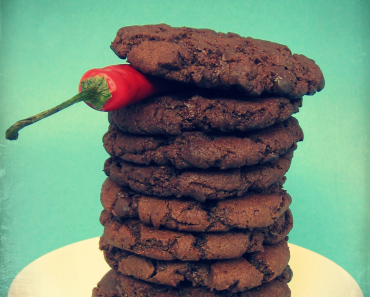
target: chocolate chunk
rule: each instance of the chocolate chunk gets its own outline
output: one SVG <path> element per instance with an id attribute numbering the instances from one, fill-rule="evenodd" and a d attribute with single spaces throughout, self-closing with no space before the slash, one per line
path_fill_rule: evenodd
<path id="1" fill-rule="evenodd" d="M 115 213 L 119 216 L 125 217 L 126 216 L 130 214 L 131 210 L 130 205 L 131 199 L 129 198 L 120 198 L 116 200 L 114 208 Z"/>

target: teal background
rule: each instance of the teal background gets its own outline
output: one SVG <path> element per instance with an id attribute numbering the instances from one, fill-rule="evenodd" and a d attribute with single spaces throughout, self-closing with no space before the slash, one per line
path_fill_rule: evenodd
<path id="1" fill-rule="evenodd" d="M 269 40 L 288 45 L 292 52 L 306 55 L 320 66 L 326 79 L 326 89 L 312 97 L 304 97 L 303 106 L 297 117 L 305 133 L 305 138 L 296 151 L 285 187 L 293 198 L 292 208 L 295 224 L 290 236 L 291 242 L 317 252 L 339 264 L 355 278 L 366 296 L 370 296 L 369 218 L 369 147 L 370 23 L 370 1 L 361 0 L 251 1 L 218 1 L 166 0 L 160 1 L 138 0 L 134 1 L 40 0 L 2 0 L 0 4 L 1 13 L 0 58 L 0 131 L 3 136 L 6 128 L 15 122 L 58 104 L 76 94 L 79 79 L 86 70 L 121 62 L 108 47 L 121 26 L 159 23 L 200 28 L 206 28 Z M 81 103 L 20 131 L 19 140 L 11 142 L 0 137 L 0 185 L 0 295 L 5 296 L 12 280 L 21 269 L 34 260 L 48 252 L 71 243 L 101 235 L 102 229 L 98 221 L 100 211 L 99 192 L 105 177 L 102 168 L 107 155 L 102 146 L 101 139 L 108 127 L 107 114 L 94 111 Z"/>

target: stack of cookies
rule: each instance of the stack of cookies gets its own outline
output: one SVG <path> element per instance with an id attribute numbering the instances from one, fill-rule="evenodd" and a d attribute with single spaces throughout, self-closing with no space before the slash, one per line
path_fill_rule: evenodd
<path id="1" fill-rule="evenodd" d="M 104 209 L 99 220 L 105 227 L 99 246 L 111 269 L 92 292 L 94 297 L 169 296 L 291 296 L 288 284 L 292 276 L 288 263 L 290 258 L 287 236 L 293 225 L 292 215 L 289 209 L 292 197 L 282 188 L 298 141 L 303 140 L 303 133 L 293 115 L 302 104 L 302 95 L 311 95 L 323 88 L 324 79 L 320 70 L 314 62 L 301 55 L 292 55 L 287 47 L 270 42 L 241 37 L 235 34 L 185 28 L 173 28 L 164 24 L 152 26 L 135 26 L 120 29 L 111 47 L 119 57 L 128 59 L 133 67 L 147 74 L 180 82 L 178 91 L 150 98 L 109 114 L 110 128 L 103 138 L 104 146 L 110 156 L 103 168 L 108 177 L 102 186 L 101 199 Z"/>

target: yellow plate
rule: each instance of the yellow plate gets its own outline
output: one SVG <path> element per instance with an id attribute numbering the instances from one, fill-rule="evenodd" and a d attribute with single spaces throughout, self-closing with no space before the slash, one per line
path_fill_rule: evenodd
<path id="1" fill-rule="evenodd" d="M 69 245 L 46 254 L 28 265 L 14 278 L 7 297 L 90 297 L 93 288 L 102 277 L 109 269 L 103 258 L 103 254 L 98 248 L 99 237 L 97 237 Z M 289 284 L 293 297 L 363 297 L 361 290 L 353 278 L 342 268 L 328 259 L 316 253 L 293 244 L 289 244 L 291 253 L 290 265 L 293 271 L 293 279 Z"/>

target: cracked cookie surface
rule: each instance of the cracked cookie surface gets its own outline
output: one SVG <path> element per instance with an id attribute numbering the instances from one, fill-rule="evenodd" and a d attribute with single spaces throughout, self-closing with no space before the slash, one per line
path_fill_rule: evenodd
<path id="1" fill-rule="evenodd" d="M 163 285 L 151 284 L 147 282 L 135 279 L 132 277 L 124 275 L 112 269 L 105 275 L 94 290 L 93 297 L 121 297 L 119 296 L 134 297 L 140 296 L 151 297 L 231 297 L 290 297 L 291 295 L 288 285 L 292 277 L 292 273 L 288 265 L 281 274 L 275 279 L 270 282 L 261 285 L 253 289 L 238 293 L 232 293 L 228 291 L 219 291 L 215 290 L 211 291 L 207 288 L 203 287 L 192 287 L 191 285 L 179 286 L 178 289 Z M 110 284 L 114 284 L 117 288 L 114 290 Z"/>
<path id="2" fill-rule="evenodd" d="M 111 47 L 119 57 L 125 59 L 135 68 L 144 73 L 168 79 L 186 83 L 191 83 L 203 88 L 219 88 L 226 89 L 235 88 L 250 96 L 260 96 L 264 94 L 278 94 L 292 98 L 296 98 L 306 95 L 312 95 L 323 88 L 325 83 L 323 75 L 320 69 L 314 61 L 302 55 L 292 54 L 287 46 L 263 40 L 255 39 L 249 37 L 245 38 L 233 33 L 218 33 L 208 29 L 176 28 L 163 24 L 157 25 L 131 26 L 119 29 Z"/>
<path id="3" fill-rule="evenodd" d="M 291 197 L 286 191 L 282 190 L 282 184 L 272 185 L 265 193 L 248 193 L 240 197 L 205 203 L 189 199 L 185 200 L 181 199 L 169 199 L 143 195 L 121 186 L 107 178 L 103 184 L 101 192 L 101 202 L 105 209 L 112 213 L 115 217 L 140 219 L 145 224 L 154 226 L 157 229 L 161 227 L 174 230 L 196 232 L 208 232 L 227 231 L 234 228 L 249 229 L 261 227 L 266 227 L 274 223 L 288 208 L 291 202 Z"/>
<path id="4" fill-rule="evenodd" d="M 246 254 L 241 257 L 228 260 L 206 261 L 189 262 L 185 261 L 160 261 L 137 255 L 117 248 L 108 244 L 103 239 L 100 243 L 100 249 L 103 250 L 105 258 L 110 267 L 125 275 L 132 276 L 135 278 L 153 283 L 166 285 L 177 287 L 185 281 L 190 281 L 193 286 L 204 286 L 214 290 L 228 290 L 233 293 L 244 291 L 259 286 L 263 283 L 270 282 L 283 272 L 289 261 L 290 257 L 289 247 L 284 239 L 277 244 L 264 246 L 263 251 Z"/>
<path id="5" fill-rule="evenodd" d="M 118 129 L 111 126 L 108 132 L 103 136 L 103 143 L 107 152 L 111 155 L 136 164 L 157 165 L 172 165 L 179 169 L 192 168 L 194 167 L 206 169 L 212 167 L 217 167 L 223 169 L 254 165 L 276 160 L 292 148 L 296 146 L 297 142 L 303 140 L 303 132 L 296 119 L 291 117 L 282 123 L 276 124 L 268 128 L 259 130 L 251 133 L 240 133 L 232 135 L 228 134 L 206 134 L 202 132 L 184 132 L 179 136 L 142 136 L 124 133 Z"/>
<path id="6" fill-rule="evenodd" d="M 185 171 L 176 170 L 173 166 L 153 166 L 139 165 L 123 161 L 121 158 L 109 158 L 104 165 L 104 172 L 114 181 L 123 186 L 129 186 L 131 189 L 141 193 L 163 197 L 175 196 L 176 197 L 190 197 L 203 202 L 207 200 L 220 199 L 235 196 L 240 196 L 248 191 L 259 191 L 263 190 L 282 179 L 285 174 L 289 169 L 293 155 L 293 148 L 290 151 L 275 161 L 268 162 L 260 165 L 246 166 L 236 169 L 217 170 L 215 169 L 189 169 Z"/>
<path id="7" fill-rule="evenodd" d="M 138 220 L 131 219 L 123 220 L 118 220 L 111 214 L 105 210 L 101 214 L 100 221 L 104 227 L 104 232 L 101 239 L 118 248 L 132 252 L 136 254 L 159 260 L 173 260 L 178 259 L 182 261 L 197 261 L 201 259 L 228 259 L 240 257 L 244 254 L 263 249 L 263 244 L 274 244 L 284 239 L 292 228 L 293 222 L 291 212 L 288 210 L 273 224 L 267 227 L 234 231 L 211 233 L 197 233 L 179 232 L 163 229 L 158 229 L 144 224 Z"/>
<path id="8" fill-rule="evenodd" d="M 237 131 L 250 131 L 265 128 L 285 120 L 298 111 L 302 104 L 302 99 L 290 100 L 286 98 L 278 97 L 274 97 L 262 98 L 257 101 L 253 99 L 245 101 L 236 96 L 230 97 L 230 94 L 219 94 L 215 95 L 209 92 L 196 93 L 188 92 L 183 92 L 170 95 L 156 96 L 125 107 L 117 111 L 107 113 L 109 122 L 124 132 L 135 134 L 155 134 L 178 135 L 185 131 L 192 131 L 199 130 L 205 132 L 220 131 L 224 132 Z"/>

